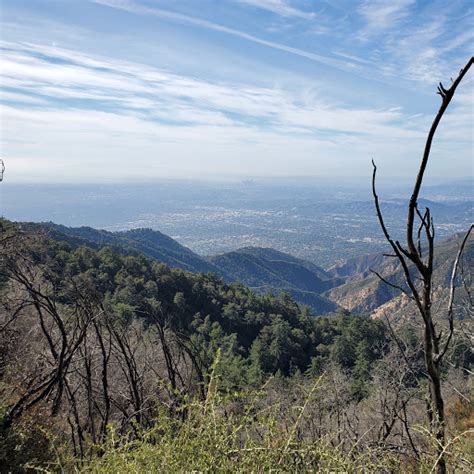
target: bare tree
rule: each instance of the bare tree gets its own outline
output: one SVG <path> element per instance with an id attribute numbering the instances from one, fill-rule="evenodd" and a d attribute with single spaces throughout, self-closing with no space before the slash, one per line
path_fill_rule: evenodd
<path id="1" fill-rule="evenodd" d="M 43 401 L 52 400 L 51 415 L 58 415 L 66 389 L 66 376 L 71 366 L 75 356 L 85 337 L 89 326 L 97 314 L 96 307 L 78 297 L 74 299 L 74 304 L 67 308 L 60 304 L 54 296 L 56 290 L 51 283 L 44 280 L 41 273 L 25 250 L 30 245 L 34 245 L 37 236 L 28 237 L 14 232 L 15 239 L 9 240 L 5 237 L 0 248 L 1 263 L 0 276 L 9 278 L 12 295 L 10 300 L 12 315 L 0 328 L 0 334 L 3 334 L 10 324 L 18 318 L 23 311 L 29 310 L 39 334 L 46 347 L 37 354 L 32 371 L 25 376 L 22 392 L 12 404 L 8 407 L 2 423 L 2 429 L 8 429 L 14 420 L 18 418 L 26 411 Z M 3 245 L 15 242 L 22 241 L 18 247 Z"/>
<path id="2" fill-rule="evenodd" d="M 454 328 L 453 319 L 453 306 L 455 282 L 461 255 L 472 228 L 471 226 L 463 240 L 453 267 L 450 296 L 447 313 L 449 324 L 448 334 L 444 338 L 442 330 L 437 329 L 432 316 L 432 293 L 435 229 L 429 207 L 423 213 L 418 207 L 418 199 L 424 175 L 429 158 L 433 139 L 439 124 L 460 83 L 474 62 L 472 56 L 458 76 L 447 90 L 440 82 L 437 93 L 442 97 L 442 102 L 429 131 L 419 169 L 409 203 L 406 230 L 406 247 L 391 237 L 385 224 L 375 185 L 377 167 L 373 161 L 372 189 L 378 218 L 385 237 L 394 252 L 391 256 L 398 259 L 404 271 L 407 289 L 394 285 L 380 277 L 385 282 L 406 294 L 415 304 L 423 323 L 424 362 L 429 382 L 429 403 L 427 413 L 432 431 L 438 442 L 437 472 L 446 473 L 446 463 L 444 455 L 445 443 L 445 420 L 444 403 L 441 388 L 441 380 L 440 367 L 451 341 Z M 427 249 L 422 248 L 423 233 L 426 239 Z M 418 227 L 415 233 L 415 221 L 418 217 Z"/>
<path id="3" fill-rule="evenodd" d="M 6 402 L 6 411 L 0 421 L 0 437 L 15 429 L 15 425 L 35 413 L 48 413 L 55 418 L 54 425 L 61 430 L 68 425 L 75 455 L 84 458 L 93 454 L 104 441 L 112 424 L 125 436 L 139 436 L 141 428 L 150 428 L 157 413 L 164 409 L 172 416 L 186 417 L 184 406 L 188 395 L 197 394 L 202 398 L 205 389 L 201 362 L 196 355 L 191 340 L 171 323 L 172 315 L 162 310 L 160 302 L 150 301 L 146 311 L 137 312 L 137 318 L 121 319 L 112 303 L 108 302 L 89 274 L 70 272 L 62 266 L 58 257 L 61 247 L 48 240 L 46 232 L 36 231 L 0 220 L 0 383 L 0 397 Z"/>

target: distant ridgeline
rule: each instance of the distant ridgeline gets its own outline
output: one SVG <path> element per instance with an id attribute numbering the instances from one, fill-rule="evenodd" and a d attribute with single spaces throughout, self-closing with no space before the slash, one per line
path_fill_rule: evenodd
<path id="1" fill-rule="evenodd" d="M 309 307 L 313 315 L 333 314 L 339 308 L 345 308 L 355 314 L 387 315 L 393 318 L 402 318 L 412 313 L 412 305 L 400 296 L 400 292 L 383 283 L 371 270 L 376 270 L 388 280 L 399 285 L 404 286 L 403 271 L 398 262 L 379 253 L 348 259 L 337 265 L 325 270 L 312 263 L 270 248 L 248 247 L 210 257 L 202 257 L 163 233 L 149 229 L 137 229 L 121 232 L 109 232 L 88 227 L 72 228 L 52 223 L 22 223 L 22 228 L 45 231 L 52 239 L 65 241 L 74 248 L 84 245 L 94 249 L 100 249 L 107 246 L 124 255 L 144 255 L 169 266 L 191 272 L 214 273 L 229 283 L 238 282 L 261 294 L 286 292 L 298 303 Z M 435 288 L 441 300 L 446 299 L 451 269 L 459 244 L 460 234 L 454 236 L 437 244 L 435 266 Z M 474 252 L 472 238 L 468 243 L 464 254 L 465 270 L 472 268 Z"/>
<path id="2" fill-rule="evenodd" d="M 65 241 L 74 248 L 85 245 L 94 249 L 110 246 L 117 252 L 127 255 L 136 255 L 141 254 L 176 268 L 192 272 L 215 273 L 229 283 L 239 282 L 262 294 L 272 292 L 277 294 L 283 291 L 287 292 L 299 303 L 310 307 L 312 313 L 318 315 L 330 313 L 337 310 L 339 306 L 320 294 L 344 281 L 339 278 L 333 278 L 322 269 L 311 263 L 271 249 L 249 247 L 210 258 L 201 257 L 176 241 L 160 232 L 149 229 L 136 229 L 123 232 L 109 232 L 88 227 L 72 228 L 52 223 L 23 223 L 21 227 L 33 230 L 44 230 L 52 239 Z"/>

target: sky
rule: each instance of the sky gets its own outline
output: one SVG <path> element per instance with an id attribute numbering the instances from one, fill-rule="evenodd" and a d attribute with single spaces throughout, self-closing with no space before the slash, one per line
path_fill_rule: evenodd
<path id="1" fill-rule="evenodd" d="M 0 156 L 6 163 L 5 182 L 100 182 L 147 181 L 159 178 L 280 177 L 365 178 L 371 174 L 371 158 L 377 162 L 381 177 L 410 178 L 416 172 L 429 126 L 441 102 L 435 88 L 440 80 L 447 86 L 474 51 L 474 3 L 470 0 L 437 1 L 389 0 L 0 0 L 0 64 Z M 461 84 L 435 139 L 428 175 L 435 179 L 473 175 L 474 74 L 472 70 Z"/>

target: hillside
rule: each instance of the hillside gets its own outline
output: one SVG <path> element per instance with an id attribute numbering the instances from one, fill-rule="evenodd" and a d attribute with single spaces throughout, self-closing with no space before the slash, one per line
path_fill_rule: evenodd
<path id="1" fill-rule="evenodd" d="M 145 432 L 151 428 L 158 441 L 153 446 L 163 446 L 164 436 L 169 437 L 171 454 L 179 452 L 176 437 L 181 434 L 214 451 L 216 442 L 202 442 L 204 424 L 191 422 L 196 409 L 201 410 L 214 434 L 218 418 L 224 420 L 222 433 L 225 446 L 229 446 L 229 419 L 234 420 L 237 447 L 246 422 L 261 412 L 263 423 L 255 434 L 281 427 L 279 446 L 284 450 L 288 440 L 281 403 L 275 404 L 275 395 L 289 393 L 280 398 L 287 404 L 286 427 L 294 424 L 294 406 L 308 404 L 307 390 L 323 379 L 325 385 L 311 401 L 318 420 L 318 433 L 340 433 L 341 425 L 330 425 L 338 412 L 329 396 L 333 377 L 344 377 L 338 384 L 338 390 L 344 390 L 345 409 L 351 401 L 356 404 L 369 396 L 370 377 L 387 353 L 388 335 L 384 322 L 342 313 L 330 318 L 313 318 L 286 295 L 259 295 L 242 285 L 228 284 L 213 274 L 193 273 L 170 267 L 144 255 L 123 255 L 106 246 L 98 250 L 47 237 L 34 226 L 21 226 L 0 220 L 0 360 L 2 368 L 0 390 L 0 433 L 1 439 L 0 466 L 8 472 L 25 472 L 25 464 L 50 468 L 58 460 L 57 451 L 65 454 L 61 464 L 67 472 L 75 472 L 72 459 L 82 466 L 94 457 L 105 459 L 119 445 L 114 441 L 103 450 L 111 436 L 132 441 L 152 440 Z M 183 468 L 195 457 L 196 451 L 190 444 L 183 446 Z M 179 472 L 171 461 L 161 470 L 158 464 L 139 472 Z M 276 431 L 271 430 L 269 440 L 274 452 Z M 275 405 L 274 424 L 268 417 Z M 215 467 L 214 458 L 206 455 L 210 466 Z M 251 435 L 248 452 L 255 450 Z M 106 472 L 130 472 L 115 468 Z M 99 467 L 88 472 L 105 472 Z M 334 372 L 326 378 L 327 368 Z M 279 462 L 282 450 L 274 459 Z"/>
<path id="2" fill-rule="evenodd" d="M 211 272 L 221 274 L 223 273 L 209 262 L 168 236 L 158 231 L 147 229 L 137 229 L 121 232 L 112 232 L 86 227 L 69 227 L 48 222 L 39 224 L 31 223 L 21 224 L 29 229 L 44 229 L 51 238 L 67 242 L 74 247 L 85 245 L 95 249 L 99 249 L 106 246 L 111 246 L 117 251 L 127 254 L 134 254 L 139 253 L 164 263 L 173 268 L 178 268 L 193 272 Z"/>
<path id="3" fill-rule="evenodd" d="M 434 310 L 436 315 L 443 317 L 447 307 L 449 296 L 449 287 L 453 264 L 461 240 L 463 236 L 459 234 L 439 243 L 435 250 L 435 254 L 433 288 L 433 298 L 436 303 Z M 463 319 L 469 318 L 472 314 L 472 270 L 474 267 L 474 239 L 472 234 L 464 250 L 462 265 L 463 274 L 458 278 L 454 309 L 456 318 Z M 389 316 L 393 319 L 400 320 L 404 320 L 416 313 L 416 308 L 413 302 L 407 299 L 405 295 L 398 294 L 397 296 L 381 305 L 374 310 L 372 314 L 374 318 Z M 397 275 L 393 275 L 394 278 L 399 277 L 401 271 L 399 268 Z"/>
<path id="4" fill-rule="evenodd" d="M 257 291 L 266 291 L 270 289 L 274 291 L 288 291 L 298 302 L 308 305 L 317 313 L 325 313 L 337 310 L 337 305 L 320 295 L 324 291 L 340 283 L 343 280 L 330 279 L 328 274 L 322 269 L 313 264 L 272 249 L 248 247 L 209 258 L 210 262 L 227 273 L 233 281 L 239 281 Z"/>
<path id="5" fill-rule="evenodd" d="M 99 464 L 84 472 L 103 472 L 103 465 L 114 465 L 107 472 L 129 472 L 138 454 L 146 464 L 153 455 L 152 472 L 161 472 L 162 461 L 178 453 L 184 470 L 195 457 L 196 449 L 189 441 L 196 440 L 202 448 L 203 466 L 215 466 L 215 445 L 229 459 L 227 448 L 232 441 L 232 454 L 240 445 L 242 426 L 248 433 L 248 421 L 260 419 L 255 428 L 255 438 L 268 431 L 268 452 L 274 453 L 276 438 L 283 453 L 288 451 L 288 426 L 294 426 L 295 406 L 310 407 L 311 418 L 302 417 L 302 429 L 320 439 L 343 435 L 348 441 L 352 460 L 354 429 L 359 440 L 377 424 L 381 430 L 387 426 L 386 418 L 373 409 L 388 390 L 390 398 L 400 396 L 419 424 L 419 408 L 423 395 L 424 372 L 418 369 L 422 355 L 416 333 L 410 336 L 409 347 L 415 349 L 409 378 L 383 321 L 342 311 L 333 317 L 313 318 L 286 294 L 260 295 L 240 284 L 228 284 L 212 273 L 194 273 L 172 268 L 138 252 L 134 256 L 102 244 L 95 250 L 78 236 L 50 239 L 39 226 L 14 224 L 0 219 L 0 360 L 2 369 L 0 389 L 0 435 L 5 434 L 0 452 L 0 464 L 12 472 L 24 472 L 24 464 L 51 467 L 60 451 L 73 472 L 71 460 L 79 466 L 94 458 Z M 241 253 L 250 263 L 258 260 L 261 278 L 274 275 L 274 284 L 286 283 L 270 271 L 293 266 L 288 279 L 302 285 L 310 275 L 319 284 L 329 284 L 291 258 L 263 249 L 246 249 Z M 472 358 L 467 341 L 461 340 L 452 355 L 455 366 L 471 368 Z M 456 240 L 441 244 L 438 269 L 444 270 Z M 122 444 L 108 441 L 112 434 L 131 441 L 119 455 Z M 406 428 L 401 419 L 391 436 L 398 441 Z M 221 444 L 215 444 L 217 420 L 221 420 Z M 241 452 L 254 452 L 253 434 Z M 370 439 L 360 452 L 365 454 L 378 438 Z M 174 472 L 175 461 L 166 464 L 164 472 Z M 314 292 L 301 292 L 299 299 L 314 297 Z M 338 463 L 333 466 L 336 473 L 348 467 Z M 282 456 L 280 452 L 271 462 L 280 464 Z M 307 453 L 314 453 L 315 443 L 309 443 Z M 167 454 L 162 456 L 163 439 L 167 444 Z M 229 426 L 233 427 L 236 436 L 229 438 Z M 119 459 L 125 462 L 123 469 L 117 469 Z M 209 442 L 201 440 L 205 433 L 210 434 Z M 361 418 L 367 420 L 362 427 L 357 424 Z M 314 465 L 321 468 L 318 454 Z M 289 469 L 301 464 L 289 462 Z M 391 383 L 394 377 L 405 382 Z M 464 389 L 462 379 L 456 389 Z M 116 461 L 109 460 L 117 452 Z"/>
<path id="6" fill-rule="evenodd" d="M 250 247 L 214 257 L 203 258 L 161 232 L 149 229 L 135 229 L 123 232 L 109 232 L 88 227 L 72 228 L 52 223 L 32 224 L 34 223 L 21 224 L 28 229 L 43 229 L 52 239 L 65 241 L 74 247 L 85 245 L 94 249 L 110 246 L 119 252 L 126 254 L 142 254 L 175 268 L 193 272 L 214 273 L 229 283 L 240 282 L 260 293 L 287 291 L 301 304 L 310 306 L 314 314 L 322 314 L 335 311 L 338 306 L 319 294 L 341 282 L 341 280 L 331 279 L 325 271 L 313 264 L 272 249 Z"/>
<path id="7" fill-rule="evenodd" d="M 268 261 L 277 262 L 282 262 L 291 263 L 307 269 L 315 275 L 321 280 L 327 280 L 333 277 L 328 272 L 313 263 L 276 250 L 272 248 L 260 247 L 245 247 L 237 250 L 240 254 L 244 254 L 262 258 Z"/>
<path id="8" fill-rule="evenodd" d="M 87 227 L 73 228 L 51 223 L 27 223 L 21 225 L 28 229 L 45 231 L 53 239 L 65 241 L 74 248 L 84 245 L 97 249 L 109 246 L 126 255 L 137 255 L 141 254 L 175 268 L 193 272 L 214 273 L 229 283 L 238 282 L 261 294 L 272 292 L 276 294 L 282 291 L 289 293 L 299 304 L 308 305 L 314 314 L 332 313 L 341 307 L 358 314 L 372 314 L 377 317 L 383 314 L 392 314 L 398 318 L 414 310 L 405 298 L 400 297 L 399 292 L 382 282 L 370 270 L 375 270 L 393 283 L 404 285 L 403 272 L 397 260 L 385 257 L 380 252 L 347 259 L 325 270 L 309 262 L 270 248 L 256 247 L 247 247 L 215 256 L 202 257 L 161 232 L 149 229 L 136 229 L 120 232 L 110 232 Z M 452 265 L 460 238 L 459 235 L 437 243 L 435 266 L 435 289 L 444 301 Z M 472 237 L 465 253 L 466 268 L 472 261 Z"/>
<path id="9" fill-rule="evenodd" d="M 404 277 L 403 270 L 396 259 L 384 257 L 380 254 L 373 254 L 368 256 L 351 259 L 327 271 L 334 275 L 344 275 L 347 279 L 345 283 L 326 292 L 325 296 L 345 308 L 355 313 L 373 314 L 375 316 L 388 315 L 395 318 L 401 318 L 414 313 L 415 309 L 412 303 L 398 291 L 383 283 L 377 276 L 370 272 L 371 267 L 389 281 L 400 286 L 404 285 Z M 447 301 L 448 288 L 452 270 L 452 266 L 463 234 L 458 234 L 450 238 L 437 243 L 435 247 L 434 276 L 433 288 L 435 299 L 441 304 Z M 474 244 L 472 236 L 466 246 L 463 260 L 466 273 L 473 266 Z M 463 290 L 458 291 L 458 297 L 462 298 Z"/>
<path id="10" fill-rule="evenodd" d="M 106 324 L 110 323 L 127 325 L 136 320 L 144 324 L 145 329 L 156 324 L 163 324 L 167 331 L 176 331 L 175 338 L 184 337 L 185 341 L 192 341 L 193 350 L 200 349 L 199 357 L 204 364 L 211 364 L 219 347 L 229 362 L 241 366 L 239 370 L 243 372 L 258 361 L 260 371 L 273 373 L 279 370 L 284 374 L 308 370 L 314 357 L 328 358 L 332 352 L 325 345 L 330 345 L 347 329 L 351 335 L 363 331 L 369 342 L 374 337 L 384 340 L 384 326 L 367 318 L 355 320 L 344 314 L 332 319 L 312 318 L 287 295 L 259 295 L 246 286 L 239 284 L 228 284 L 215 275 L 173 269 L 142 254 L 126 255 L 106 246 L 96 250 L 86 246 L 72 245 L 64 239 L 54 239 L 37 231 L 42 228 L 30 225 L 19 225 L 0 219 L 0 276 L 1 316 L 6 317 L 15 305 L 34 319 L 36 309 L 42 324 L 43 311 L 49 311 L 56 320 L 72 317 L 72 322 L 77 323 L 76 316 L 85 317 L 88 324 L 76 330 L 86 330 L 93 313 L 108 313 Z M 40 298 L 43 308 L 24 306 L 24 298 Z M 343 359 L 347 367 L 352 367 L 358 354 L 352 350 L 351 357 Z M 244 377 L 243 373 L 234 373 L 234 377 Z M 259 345 L 258 351 L 253 347 L 257 341 Z M 360 334 L 353 339 L 359 343 Z M 85 234 L 91 233 L 86 229 L 82 229 Z"/>
<path id="11" fill-rule="evenodd" d="M 371 274 L 370 269 L 373 268 L 380 267 L 382 263 L 384 263 L 388 260 L 380 253 L 373 253 L 375 254 L 364 255 L 357 257 L 346 259 L 332 266 L 327 270 L 327 274 L 333 277 L 347 278 L 356 277 L 365 278 Z"/>

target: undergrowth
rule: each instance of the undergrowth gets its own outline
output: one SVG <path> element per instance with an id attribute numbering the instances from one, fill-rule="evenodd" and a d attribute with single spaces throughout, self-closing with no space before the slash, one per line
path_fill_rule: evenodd
<path id="1" fill-rule="evenodd" d="M 387 446 L 366 444 L 363 436 L 350 443 L 340 440 L 337 432 L 330 435 L 319 436 L 300 428 L 303 424 L 307 428 L 310 416 L 307 409 L 314 398 L 319 396 L 320 379 L 316 380 L 300 403 L 287 409 L 292 413 L 285 413 L 279 402 L 271 404 L 261 403 L 266 388 L 250 393 L 241 392 L 224 395 L 218 391 L 218 378 L 214 370 L 209 382 L 206 400 L 189 402 L 182 405 L 179 412 L 171 415 L 165 410 L 157 410 L 153 427 L 146 430 L 136 430 L 128 434 L 120 433 L 111 425 L 107 440 L 99 446 L 92 446 L 91 454 L 87 460 L 70 457 L 58 454 L 58 461 L 46 471 L 97 473 L 118 473 L 231 472 L 267 472 L 396 473 L 400 472 L 427 473 L 435 471 L 437 461 L 432 439 L 428 430 L 420 426 L 417 431 L 425 437 L 425 449 L 421 449 L 419 458 L 395 451 Z M 451 472 L 473 472 L 473 430 L 468 430 L 451 437 L 445 452 Z"/>

